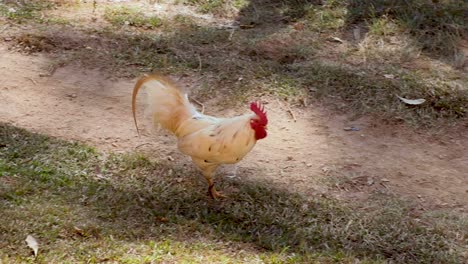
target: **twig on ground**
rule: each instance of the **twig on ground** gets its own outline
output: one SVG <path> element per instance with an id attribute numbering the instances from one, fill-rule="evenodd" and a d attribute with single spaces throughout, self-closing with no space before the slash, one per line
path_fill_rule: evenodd
<path id="1" fill-rule="evenodd" d="M 229 41 L 232 41 L 232 38 L 234 34 L 236 29 L 234 27 L 230 32 L 230 34 L 228 38 Z"/>
<path id="2" fill-rule="evenodd" d="M 205 78 L 205 76 L 201 76 L 201 77 L 194 81 L 193 83 L 194 83 L 190 88 L 191 91 L 199 82 L 201 80 L 204 78 Z"/>
<path id="3" fill-rule="evenodd" d="M 294 113 L 290 107 L 289 104 L 286 104 L 287 110 L 286 110 L 291 116 L 294 122 L 298 121 L 297 120 Z M 277 98 L 276 100 L 278 104 L 278 105 L 282 106 L 282 102 L 281 104 L 280 102 Z"/>
<path id="4" fill-rule="evenodd" d="M 151 143 L 141 143 L 143 144 L 139 144 L 139 145 L 134 148 L 137 149 L 145 145 L 151 145 Z"/>
<path id="5" fill-rule="evenodd" d="M 202 68 L 202 62 L 201 57 L 198 53 L 198 56 L 199 64 L 198 71 L 201 72 Z"/>
<path id="6" fill-rule="evenodd" d="M 33 79 L 29 77 L 27 77 L 25 78 L 29 80 L 35 85 L 37 85 L 37 82 Z"/>
<path id="7" fill-rule="evenodd" d="M 288 103 L 287 107 L 288 109 L 287 110 L 290 114 L 294 122 L 297 122 L 297 120 L 294 113 L 290 107 Z"/>
<path id="8" fill-rule="evenodd" d="M 6 25 L 1 29 L 0 28 L 0 33 L 4 33 L 2 32 L 4 31 L 10 26 L 8 24 Z"/>
<path id="9" fill-rule="evenodd" d="M 197 100 L 198 99 L 193 98 L 190 100 L 192 100 L 197 104 L 202 107 L 201 113 L 204 114 L 205 107 L 204 104 Z"/>
<path id="10" fill-rule="evenodd" d="M 63 63 L 61 63 L 59 64 L 53 65 L 49 67 L 49 69 L 47 73 L 40 73 L 39 76 L 42 77 L 48 77 L 52 76 L 59 67 L 63 66 Z"/>

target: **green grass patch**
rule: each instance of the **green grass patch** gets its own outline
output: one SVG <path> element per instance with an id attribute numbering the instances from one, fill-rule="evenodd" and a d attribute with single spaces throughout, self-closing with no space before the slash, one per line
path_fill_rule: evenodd
<path id="1" fill-rule="evenodd" d="M 159 17 L 152 15 L 148 15 L 136 8 L 129 7 L 123 6 L 119 6 L 117 7 L 106 7 L 104 14 L 104 18 L 108 21 L 113 25 L 118 26 L 122 26 L 126 25 L 135 27 L 139 27 L 149 29 L 153 29 L 161 26 L 163 21 Z"/>
<path id="2" fill-rule="evenodd" d="M 196 1 L 196 3 L 198 6 L 197 10 L 201 12 L 202 13 L 217 13 L 224 12 L 225 2 L 224 0 L 207 0 L 205 1 Z"/>
<path id="3" fill-rule="evenodd" d="M 204 13 L 208 13 L 223 16 L 233 14 L 237 10 L 239 10 L 246 6 L 250 2 L 246 0 L 183 0 L 179 2 L 181 2 L 190 5 L 195 6 L 198 12 Z"/>
<path id="4" fill-rule="evenodd" d="M 341 4 L 337 4 L 336 1 L 326 1 L 324 5 L 311 6 L 307 11 L 305 18 L 309 29 L 316 31 L 335 31 L 341 29 L 345 24 L 347 12 L 346 6 Z"/>
<path id="5" fill-rule="evenodd" d="M 385 16 L 382 17 L 378 18 L 377 18 L 371 21 L 369 25 L 369 33 L 375 36 L 388 36 L 395 35 L 402 32 L 402 31 L 399 25 L 392 20 Z"/>
<path id="6" fill-rule="evenodd" d="M 71 25 L 75 22 L 66 18 L 60 17 L 54 17 L 48 16 L 42 20 L 42 22 L 47 24 L 62 25 Z"/>
<path id="7" fill-rule="evenodd" d="M 223 201 L 213 201 L 205 195 L 205 185 L 197 171 L 181 166 L 150 160 L 138 154 L 106 154 L 77 143 L 70 143 L 35 134 L 3 124 L 0 127 L 0 209 L 2 213 L 0 220 L 0 260 L 10 263 L 32 262 L 31 253 L 23 241 L 29 233 L 40 241 L 38 261 L 46 263 L 57 262 L 89 262 L 115 261 L 121 263 L 140 263 L 150 261 L 186 263 L 246 263 L 260 258 L 267 263 L 292 263 L 331 262 L 354 263 L 356 258 L 368 263 L 396 262 L 400 263 L 417 262 L 458 263 L 461 259 L 458 237 L 461 230 L 447 224 L 435 226 L 429 217 L 423 223 L 411 218 L 411 206 L 392 197 L 374 198 L 365 211 L 353 209 L 334 200 L 318 197 L 307 199 L 299 195 L 276 189 L 263 183 L 234 180 L 223 180 L 219 189 L 231 188 L 240 190 Z"/>
<path id="8" fill-rule="evenodd" d="M 53 8 L 55 7 L 55 4 L 48 1 L 41 0 L 37 1 L 26 1 L 23 0 L 19 1 L 10 1 L 6 3 L 0 3 L 0 16 L 6 17 L 8 19 L 14 21 L 18 23 L 23 23 L 30 20 L 40 20 L 41 16 L 42 16 L 41 11 Z"/>
<path id="9" fill-rule="evenodd" d="M 458 52 L 458 42 L 464 37 L 468 36 L 468 24 L 466 18 L 466 10 L 468 10 L 468 5 L 467 1 L 449 0 L 438 1 L 426 0 L 409 1 L 401 0 L 351 0 L 348 5 L 349 15 L 347 23 L 351 24 L 361 21 L 371 21 L 383 17 L 392 19 L 401 26 L 407 29 L 415 38 L 425 50 L 439 54 L 451 56 Z"/>

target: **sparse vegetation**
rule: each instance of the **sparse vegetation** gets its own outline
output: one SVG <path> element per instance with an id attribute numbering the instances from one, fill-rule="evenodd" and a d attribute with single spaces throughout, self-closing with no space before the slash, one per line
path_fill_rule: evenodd
<path id="1" fill-rule="evenodd" d="M 248 0 L 182 0 L 181 2 L 191 5 L 196 6 L 197 10 L 202 13 L 209 13 L 222 16 L 231 15 L 236 11 L 244 7 L 248 4 Z"/>
<path id="2" fill-rule="evenodd" d="M 54 7 L 54 5 L 48 1 L 44 1 L 12 1 L 8 4 L 0 3 L 0 15 L 4 16 L 7 18 L 17 22 L 22 23 L 32 19 L 39 19 L 41 15 L 40 12 L 47 9 Z"/>
<path id="3" fill-rule="evenodd" d="M 345 111 L 351 110 L 359 115 L 366 113 L 384 113 L 387 118 L 394 118 L 408 121 L 414 124 L 420 124 L 429 125 L 438 119 L 449 119 L 466 117 L 468 113 L 467 103 L 468 99 L 468 91 L 449 84 L 445 82 L 427 83 L 417 75 L 403 72 L 397 73 L 394 78 L 386 78 L 380 71 L 374 72 L 370 71 L 366 73 L 345 68 L 341 66 L 327 65 L 317 63 L 306 67 L 299 67 L 295 69 L 300 79 L 304 80 L 305 86 L 309 88 L 317 98 L 332 98 L 338 95 L 345 103 L 335 105 Z M 424 98 L 428 101 L 424 105 L 417 107 L 411 107 L 401 104 L 396 95 L 411 98 Z"/>
<path id="4" fill-rule="evenodd" d="M 115 73 L 128 77 L 155 70 L 174 73 L 197 71 L 211 75 L 207 84 L 202 84 L 205 88 L 200 89 L 201 94 L 213 96 L 218 91 L 241 100 L 247 98 L 249 93 L 272 93 L 284 98 L 297 99 L 308 97 L 312 99 L 335 98 L 328 101 L 335 109 L 352 110 L 357 114 L 374 113 L 396 120 L 406 120 L 413 124 L 431 125 L 434 120 L 466 118 L 468 97 L 466 89 L 460 89 L 459 81 L 453 82 L 430 74 L 417 72 L 401 68 L 401 63 L 410 63 L 420 57 L 420 48 L 412 36 L 434 32 L 433 38 L 446 40 L 442 45 L 456 45 L 455 38 L 459 39 L 465 35 L 466 26 L 460 16 L 464 6 L 450 1 L 432 4 L 421 1 L 412 2 L 404 1 L 369 1 L 365 2 L 344 1 L 326 1 L 321 5 L 299 1 L 287 2 L 269 7 L 271 13 L 277 9 L 283 15 L 294 10 L 294 20 L 306 26 L 297 32 L 285 30 L 272 34 L 262 34 L 260 30 L 237 31 L 197 25 L 195 20 L 183 15 L 166 20 L 167 28 L 160 18 L 144 13 L 134 7 L 121 6 L 104 8 L 104 17 L 114 25 L 126 25 L 145 28 L 149 30 L 135 34 L 113 28 L 94 31 L 105 41 L 97 42 L 93 39 L 83 39 L 79 42 L 65 41 L 55 37 L 55 32 L 48 37 L 47 33 L 39 32 L 36 38 L 32 32 L 15 40 L 29 52 L 37 52 L 63 49 L 72 61 L 79 60 L 85 65 L 100 65 Z M 365 21 L 368 29 L 367 35 L 355 49 L 350 49 L 330 63 L 319 58 L 328 52 L 324 48 L 325 39 L 317 40 L 318 34 L 344 30 L 352 23 L 361 23 Z M 190 2 L 190 4 L 202 6 L 209 4 L 231 5 L 241 9 L 240 21 L 251 14 L 251 3 L 222 1 Z M 397 100 L 396 95 L 427 99 L 427 103 L 417 107 L 404 106 Z M 437 23 L 456 29 L 447 31 L 424 23 L 433 15 Z M 363 67 L 348 67 L 347 62 L 353 59 L 361 60 L 361 56 L 367 61 Z M 22 9 L 33 10 L 39 7 L 23 4 Z M 407 20 L 415 14 L 421 22 Z M 382 78 L 386 73 L 397 77 L 393 79 Z M 432 9 L 422 16 L 418 10 Z M 165 32 L 150 31 L 158 27 Z M 42 1 L 40 7 L 45 8 L 47 1 Z M 454 15 L 438 17 L 438 13 Z M 76 32 L 86 38 L 86 32 Z M 419 31 L 417 24 L 425 24 Z M 447 46 L 440 46 L 441 50 L 448 50 Z M 80 31 L 70 26 L 70 30 Z M 430 44 L 438 46 L 437 41 Z M 442 34 L 452 35 L 446 38 Z M 432 41 L 430 37 L 423 41 Z M 288 83 L 286 87 L 280 83 Z M 292 78 L 294 85 L 290 85 Z"/>
<path id="5" fill-rule="evenodd" d="M 141 27 L 151 29 L 159 27 L 162 23 L 161 19 L 153 15 L 147 15 L 138 9 L 122 6 L 120 7 L 108 7 L 105 9 L 104 18 L 114 25 L 118 26 L 122 26 L 126 25 L 136 27 Z"/>
<path id="6" fill-rule="evenodd" d="M 393 19 L 396 23 L 405 28 L 411 33 L 424 49 L 437 54 L 452 56 L 458 51 L 458 43 L 463 37 L 467 37 L 468 31 L 468 24 L 466 18 L 468 8 L 468 4 L 464 1 L 450 0 L 437 1 L 425 0 L 410 1 L 398 0 L 367 0 L 369 1 L 351 0 L 348 5 L 349 11 L 348 23 L 350 24 L 362 21 L 372 21 L 381 17 Z"/>
<path id="7" fill-rule="evenodd" d="M 224 181 L 224 185 L 232 186 L 240 190 L 224 202 L 211 202 L 200 189 L 196 170 L 187 175 L 187 169 L 150 160 L 137 154 L 120 155 L 100 153 L 93 149 L 77 143 L 69 143 L 35 134 L 3 124 L 0 128 L 1 157 L 0 168 L 0 193 L 2 216 L 0 220 L 0 237 L 5 246 L 0 253 L 0 259 L 9 263 L 32 260 L 23 240 L 30 233 L 40 241 L 39 262 L 97 262 L 105 260 L 121 262 L 162 261 L 184 262 L 194 258 L 199 259 L 196 263 L 232 261 L 247 262 L 260 257 L 265 263 L 308 263 L 315 261 L 351 262 L 356 258 L 373 263 L 388 260 L 401 263 L 420 261 L 431 262 L 456 263 L 459 259 L 456 237 L 450 235 L 449 225 L 438 226 L 431 222 L 424 224 L 411 218 L 411 206 L 392 197 L 377 197 L 367 207 L 367 211 L 354 210 L 331 199 L 317 197 L 308 201 L 302 196 L 271 188 L 261 183 L 238 181 Z M 234 248 L 245 249 L 244 253 L 231 253 Z"/>
<path id="8" fill-rule="evenodd" d="M 320 31 L 327 31 L 338 30 L 345 26 L 345 22 L 347 10 L 345 5 L 335 5 L 332 0 L 331 2 L 321 6 L 313 6 L 308 9 L 306 16 L 306 21 L 310 29 Z"/>

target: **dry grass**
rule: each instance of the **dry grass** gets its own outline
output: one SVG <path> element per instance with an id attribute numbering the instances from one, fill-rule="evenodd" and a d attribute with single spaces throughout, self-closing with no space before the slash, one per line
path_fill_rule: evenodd
<path id="1" fill-rule="evenodd" d="M 377 114 L 389 120 L 403 120 L 415 125 L 422 125 L 431 126 L 439 121 L 448 120 L 454 120 L 467 117 L 468 111 L 467 104 L 468 100 L 468 91 L 448 82 L 427 82 L 423 77 L 413 73 L 408 73 L 403 71 L 397 72 L 390 69 L 383 73 L 379 71 L 352 69 L 339 65 L 327 65 L 316 63 L 303 67 L 295 68 L 298 78 L 304 80 L 304 85 L 308 87 L 317 98 L 323 98 L 327 100 L 336 100 L 336 95 L 344 102 L 335 106 L 344 111 L 351 110 L 358 115 L 369 113 Z M 404 104 L 395 96 L 397 95 L 410 99 L 421 98 L 427 99 L 424 104 L 412 107 Z M 391 74 L 396 77 L 388 78 L 384 74 Z"/>
<path id="2" fill-rule="evenodd" d="M 19 0 L 21 1 L 3 1 L 6 3 L 0 3 L 0 15 L 18 23 L 25 23 L 31 20 L 40 21 L 41 19 L 41 11 L 53 8 L 55 7 L 55 4 L 50 1 L 43 0 L 35 1 Z"/>
<path id="3" fill-rule="evenodd" d="M 147 15 L 141 11 L 136 8 L 132 8 L 123 6 L 119 6 L 117 7 L 108 7 L 105 9 L 104 16 L 105 19 L 115 26 L 128 26 L 139 27 L 147 29 L 153 29 L 158 27 L 162 25 L 162 20 L 156 16 Z"/>
<path id="4" fill-rule="evenodd" d="M 160 71 L 179 74 L 197 72 L 210 76 L 203 79 L 198 92 L 198 99 L 203 100 L 223 94 L 227 102 L 243 101 L 256 94 L 271 94 L 292 101 L 308 97 L 313 100 L 324 100 L 336 109 L 361 115 L 371 113 L 380 115 L 390 120 L 402 120 L 412 124 L 428 126 L 448 120 L 453 121 L 466 118 L 468 113 L 468 91 L 460 87 L 459 82 L 431 77 L 392 66 L 385 69 L 371 69 L 367 66 L 351 68 L 341 64 L 326 64 L 310 57 L 310 53 L 300 48 L 300 44 L 283 49 L 279 46 L 273 46 L 271 40 L 260 40 L 244 50 L 240 50 L 243 40 L 228 43 L 229 32 L 206 28 L 197 28 L 164 36 L 145 33 L 141 34 L 116 34 L 112 32 L 98 32 L 99 40 L 79 32 L 68 39 L 53 32 L 37 35 L 29 33 L 19 36 L 16 40 L 20 48 L 28 52 L 46 51 L 61 52 L 67 54 L 65 61 L 80 61 L 84 65 L 90 67 L 98 67 L 123 77 L 135 77 L 143 72 Z M 407 106 L 397 99 L 397 95 L 408 98 L 423 98 L 427 101 L 422 105 L 414 107 Z M 366 49 L 367 56 L 373 52 L 383 56 L 383 51 Z M 395 51 L 385 55 L 391 56 Z M 394 77 L 386 79 L 386 75 Z M 220 48 L 220 43 L 226 45 Z M 308 56 L 310 61 L 304 61 Z"/>
<path id="5" fill-rule="evenodd" d="M 384 0 L 378 0 L 356 1 L 353 0 L 348 3 L 349 13 L 348 23 L 355 23 L 359 21 L 371 21 L 383 17 L 394 19 L 395 22 L 406 29 L 425 50 L 432 53 L 448 56 L 452 56 L 458 52 L 458 44 L 461 39 L 468 36 L 468 25 L 466 19 L 466 13 L 468 9 L 467 3 L 463 1 L 449 0 L 438 1 L 422 0 L 411 1 L 395 0 L 388 1 Z"/>

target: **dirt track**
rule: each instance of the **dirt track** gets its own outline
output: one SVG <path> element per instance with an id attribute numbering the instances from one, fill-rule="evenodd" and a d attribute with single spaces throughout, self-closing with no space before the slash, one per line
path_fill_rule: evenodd
<path id="1" fill-rule="evenodd" d="M 428 135 L 424 132 L 417 134 L 404 127 L 394 127 L 367 120 L 350 121 L 345 117 L 329 113 L 318 105 L 310 105 L 304 109 L 293 109 L 297 122 L 293 121 L 284 103 L 268 98 L 262 98 L 267 103 L 267 108 L 271 122 L 268 138 L 259 142 L 252 153 L 239 164 L 238 177 L 265 179 L 280 186 L 299 191 L 308 195 L 329 194 L 344 198 L 365 199 L 375 191 L 399 194 L 417 201 L 422 207 L 439 208 L 454 208 L 468 212 L 468 138 L 467 134 L 453 132 L 437 137 Z M 138 137 L 131 118 L 130 95 L 134 80 L 114 80 L 99 71 L 86 70 L 76 66 L 59 67 L 52 76 L 39 77 L 47 71 L 50 60 L 42 55 L 24 55 L 8 51 L 7 46 L 0 46 L 0 97 L 2 104 L 0 111 L 0 120 L 34 131 L 62 138 L 83 141 L 104 150 L 127 151 L 140 150 L 161 158 L 168 156 L 174 157 L 176 163 L 191 163 L 176 151 L 174 139 L 170 136 L 154 133 L 144 124 L 143 137 Z M 208 113 L 224 116 L 240 114 L 242 110 L 215 109 L 210 102 L 204 102 Z M 344 131 L 345 127 L 355 126 L 360 131 Z M 181 81 L 187 84 L 192 83 L 189 77 Z"/>

